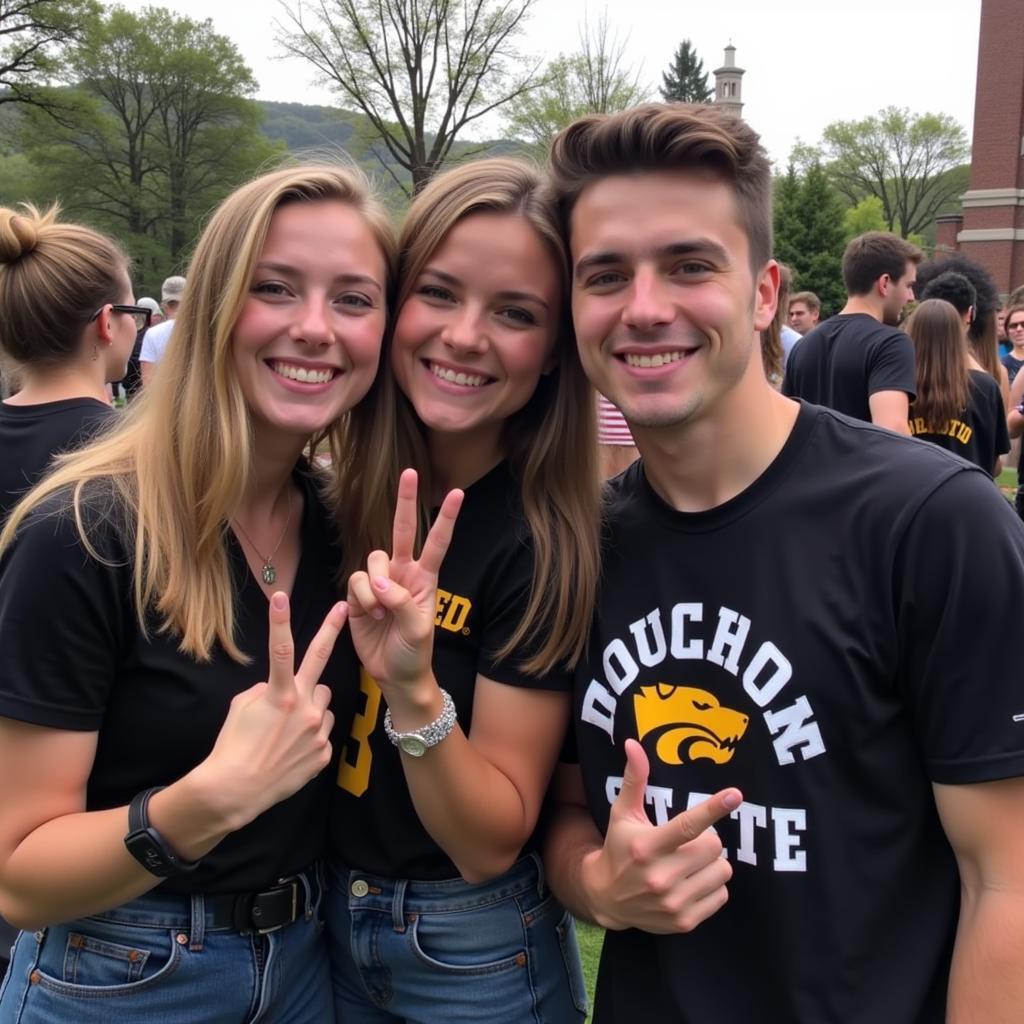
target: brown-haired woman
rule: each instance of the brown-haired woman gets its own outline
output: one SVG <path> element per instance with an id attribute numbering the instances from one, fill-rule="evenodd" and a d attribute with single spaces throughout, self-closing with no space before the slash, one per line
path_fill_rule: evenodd
<path id="1" fill-rule="evenodd" d="M 362 663 L 364 702 L 342 756 L 331 841 L 336 870 L 327 911 L 337 1016 L 350 1024 L 403 1021 L 573 1022 L 584 1018 L 585 1004 L 572 921 L 544 887 L 536 834 L 542 803 L 568 725 L 570 666 L 584 647 L 598 575 L 598 483 L 593 395 L 581 370 L 569 324 L 567 263 L 551 199 L 538 172 L 519 161 L 489 158 L 439 175 L 413 202 L 400 236 L 399 303 L 377 406 L 360 409 L 337 489 L 347 535 L 366 537 L 349 589 L 352 634 Z M 415 549 L 431 510 L 441 508 L 417 560 Z M 386 480 L 383 489 L 366 486 L 376 471 Z"/>
<path id="2" fill-rule="evenodd" d="M 346 722 L 358 689 L 355 657 L 333 644 L 346 615 L 336 598 L 337 548 L 310 454 L 367 392 L 377 371 L 394 255 L 392 230 L 361 175 L 347 168 L 306 166 L 278 170 L 245 185 L 220 204 L 198 242 L 174 336 L 157 380 L 109 433 L 65 460 L 15 507 L 0 538 L 0 644 L 5 660 L 0 686 L 0 912 L 22 927 L 0 1002 L 1 1024 L 234 1022 L 248 1020 L 317 1024 L 332 1018 L 328 964 L 319 924 L 320 872 L 331 791 L 331 703 Z"/>
<path id="3" fill-rule="evenodd" d="M 59 221 L 57 205 L 42 213 L 28 203 L 19 211 L 0 207 L 0 353 L 8 367 L 15 367 L 21 390 L 0 404 L 0 525 L 23 492 L 40 476 L 53 455 L 85 441 L 114 416 L 105 385 L 123 377 L 137 330 L 148 322 L 150 311 L 134 305 L 128 258 L 111 238 L 86 227 Z"/>
<path id="4" fill-rule="evenodd" d="M 1000 385 L 984 370 L 968 368 L 970 353 L 960 316 L 950 303 L 939 299 L 927 299 L 916 308 L 905 326 L 914 344 L 917 385 L 917 395 L 910 409 L 910 429 L 913 436 L 932 442 L 967 459 L 994 476 L 998 474 L 1002 456 L 1010 449 Z"/>

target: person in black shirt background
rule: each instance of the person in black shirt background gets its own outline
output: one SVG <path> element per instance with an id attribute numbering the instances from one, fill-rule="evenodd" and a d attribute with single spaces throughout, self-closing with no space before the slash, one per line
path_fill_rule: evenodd
<path id="1" fill-rule="evenodd" d="M 998 475 L 1002 457 L 1010 448 L 1002 398 L 997 382 L 981 368 L 969 368 L 970 355 L 960 317 L 953 305 L 941 299 L 926 299 L 914 310 L 904 327 L 914 344 L 918 393 L 910 411 L 910 428 L 913 436 L 934 443 L 967 459 L 994 477 Z"/>
<path id="2" fill-rule="evenodd" d="M 69 457 L 14 508 L 0 539 L 0 839 L 0 911 L 22 928 L 0 999 L 0 1022 L 222 1022 L 260 1016 L 277 1024 L 318 1024 L 332 1018 L 329 973 L 318 912 L 329 797 L 332 723 L 350 718 L 358 677 L 351 645 L 336 641 L 347 611 L 336 595 L 340 555 L 307 451 L 325 436 L 336 441 L 340 420 L 369 390 L 378 367 L 394 253 L 391 223 L 357 171 L 328 165 L 285 168 L 243 186 L 220 204 L 198 243 L 178 325 L 179 338 L 152 392 L 126 410 L 115 429 Z M 123 317 L 125 353 L 135 332 L 130 317 Z"/>
<path id="3" fill-rule="evenodd" d="M 128 259 L 112 239 L 86 227 L 58 221 L 58 207 L 43 213 L 28 205 L 20 212 L 0 208 L 0 351 L 19 368 L 20 391 L 0 404 L 0 524 L 20 495 L 40 476 L 54 454 L 86 440 L 114 416 L 105 385 L 123 376 L 137 330 L 148 322 L 148 311 L 134 306 Z"/>

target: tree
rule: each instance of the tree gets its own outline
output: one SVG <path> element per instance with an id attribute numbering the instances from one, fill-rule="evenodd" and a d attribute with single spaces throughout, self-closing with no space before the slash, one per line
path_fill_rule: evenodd
<path id="1" fill-rule="evenodd" d="M 418 192 L 445 161 L 458 137 L 474 122 L 529 90 L 535 82 L 536 65 L 524 69 L 514 45 L 536 0 L 313 0 L 308 13 L 299 0 L 284 3 L 290 29 L 279 25 L 278 41 L 286 51 L 310 62 L 321 81 L 335 88 L 367 117 L 386 152 L 377 151 L 385 168 L 400 182 L 385 154 L 411 177 L 413 192 Z"/>
<path id="2" fill-rule="evenodd" d="M 540 158 L 545 155 L 552 139 L 560 130 L 579 117 L 592 113 L 611 113 L 642 102 L 648 92 L 640 81 L 639 72 L 624 65 L 625 44 L 610 34 L 606 15 L 592 31 L 586 21 L 580 32 L 580 50 L 570 55 L 561 54 L 547 65 L 541 84 L 510 102 L 507 131 L 514 136 L 525 140 Z"/>
<path id="3" fill-rule="evenodd" d="M 969 158 L 969 146 L 964 128 L 950 116 L 943 114 L 914 115 L 908 110 L 889 106 L 876 115 L 857 121 L 839 121 L 827 126 L 823 134 L 822 155 L 827 160 L 830 179 L 852 206 L 871 195 L 880 199 L 884 220 L 889 229 L 905 238 L 926 229 L 940 210 L 965 187 L 962 176 L 953 172 Z"/>
<path id="4" fill-rule="evenodd" d="M 707 73 L 704 69 L 702 59 L 698 57 L 689 40 L 685 38 L 675 52 L 672 63 L 662 76 L 663 82 L 661 89 L 662 98 L 667 102 L 708 103 L 713 99 L 713 89 L 709 87 Z"/>
<path id="5" fill-rule="evenodd" d="M 233 187 L 252 174 L 277 148 L 257 131 L 263 112 L 244 95 L 255 91 L 255 82 L 230 41 L 213 33 L 211 23 L 181 18 L 162 8 L 145 8 L 139 15 L 116 7 L 94 22 L 66 55 L 63 76 L 68 83 L 61 112 L 28 110 L 23 136 L 27 154 L 40 169 L 44 185 L 72 213 L 84 217 L 117 235 L 154 278 L 182 265 L 185 250 L 203 216 Z"/>
<path id="6" fill-rule="evenodd" d="M 824 311 L 835 312 L 844 305 L 846 296 L 841 274 L 841 260 L 845 244 L 843 204 L 821 163 L 811 163 L 801 175 L 791 163 L 786 174 L 776 182 L 774 214 L 775 240 L 775 255 L 794 270 L 794 290 L 811 290 L 821 298 Z"/>
<path id="7" fill-rule="evenodd" d="M 19 103 L 45 104 L 47 100 L 40 90 L 57 69 L 60 55 L 69 43 L 77 37 L 85 23 L 97 14 L 96 0 L 0 0 L 0 104 Z"/>

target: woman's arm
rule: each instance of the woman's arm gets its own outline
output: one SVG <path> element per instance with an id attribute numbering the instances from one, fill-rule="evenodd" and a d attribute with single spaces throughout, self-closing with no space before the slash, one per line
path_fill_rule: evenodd
<path id="1" fill-rule="evenodd" d="M 456 864 L 463 877 L 472 882 L 500 875 L 514 862 L 534 828 L 568 721 L 569 699 L 565 693 L 508 685 L 477 675 L 470 738 L 456 726 L 448 736 L 419 757 L 401 754 L 410 793 L 423 825 Z M 352 634 L 361 662 L 382 687 L 396 732 L 412 732 L 434 721 L 442 711 L 442 694 L 432 669 L 438 571 L 451 539 L 461 497 L 456 491 L 446 499 L 417 560 L 412 557 L 416 526 L 416 476 L 408 470 L 401 479 L 395 517 L 393 553 L 375 552 L 368 557 L 368 572 L 354 573 L 349 583 Z"/>
<path id="2" fill-rule="evenodd" d="M 99 733 L 51 729 L 0 717 L 0 914 L 26 930 L 110 908 L 147 891 L 160 881 L 128 854 L 123 841 L 128 829 L 127 807 L 86 812 L 86 791 Z M 333 714 L 327 709 L 331 690 L 317 683 L 345 620 L 345 605 L 333 607 L 296 673 L 287 596 L 279 592 L 270 603 L 270 678 L 235 696 L 210 756 L 185 776 L 151 798 L 150 823 L 178 855 L 186 861 L 201 858 L 227 835 L 293 794 L 328 765 Z"/>
<path id="3" fill-rule="evenodd" d="M 456 865 L 468 882 L 480 882 L 501 874 L 514 863 L 534 829 L 563 739 L 569 716 L 569 694 L 510 686 L 477 676 L 470 738 L 457 725 L 450 736 L 418 758 L 400 754 L 413 803 L 426 830 Z M 409 731 L 433 719 L 408 714 L 397 691 L 392 697 L 391 713 L 396 730 Z M 430 676 L 421 692 L 436 691 L 438 712 L 441 704 L 437 683 Z"/>

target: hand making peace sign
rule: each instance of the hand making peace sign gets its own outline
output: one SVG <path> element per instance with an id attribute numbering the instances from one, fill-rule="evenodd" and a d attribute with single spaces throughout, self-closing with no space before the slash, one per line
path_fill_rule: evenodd
<path id="1" fill-rule="evenodd" d="M 436 593 L 439 569 L 450 544 L 463 493 L 457 489 L 448 493 L 426 538 L 419 559 L 413 557 L 418 522 L 417 475 L 414 470 L 405 470 L 400 477 L 394 521 L 392 553 L 374 551 L 367 558 L 367 571 L 353 573 L 348 584 L 349 623 L 357 653 L 366 671 L 384 687 L 412 685 L 430 674 L 436 609 Z"/>

